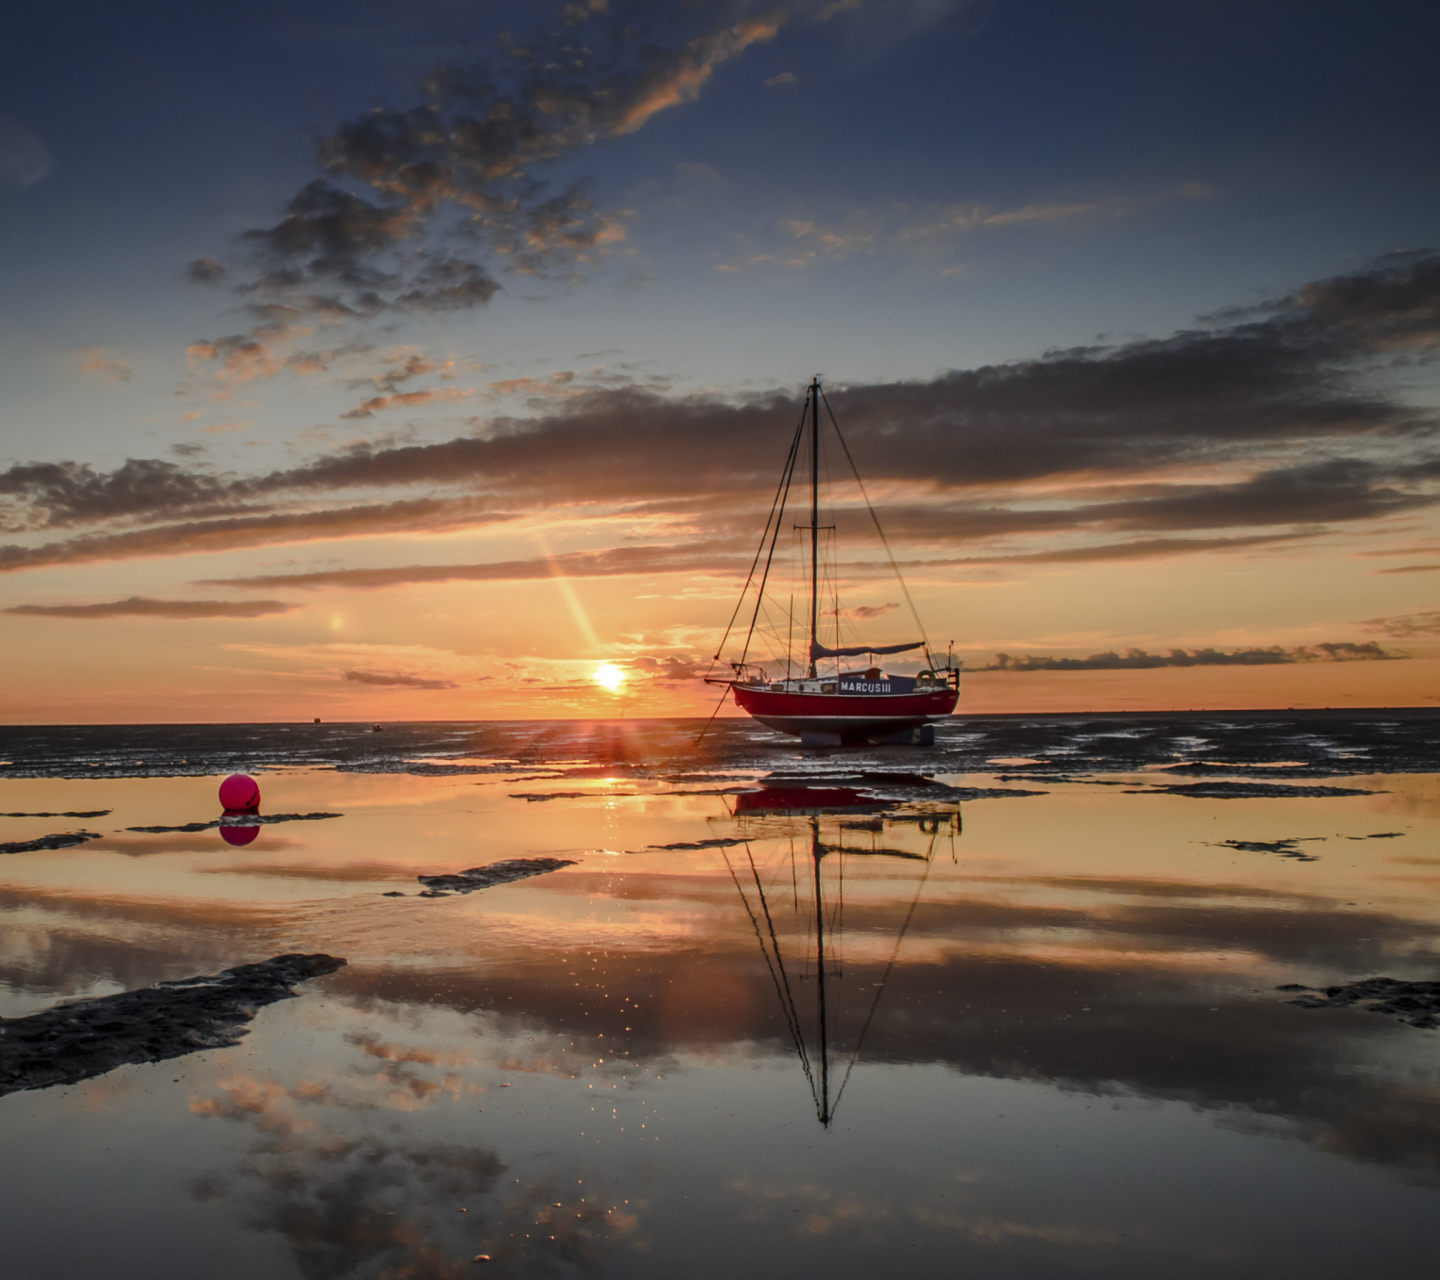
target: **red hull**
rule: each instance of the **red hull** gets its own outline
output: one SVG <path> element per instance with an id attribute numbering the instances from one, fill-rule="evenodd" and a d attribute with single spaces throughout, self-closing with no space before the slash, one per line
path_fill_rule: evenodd
<path id="1" fill-rule="evenodd" d="M 861 741 L 913 729 L 950 716 L 958 699 L 958 689 L 950 687 L 905 694 L 833 694 L 778 691 L 736 684 L 732 688 L 738 706 L 766 726 L 791 735 L 835 737 L 843 741 Z"/>

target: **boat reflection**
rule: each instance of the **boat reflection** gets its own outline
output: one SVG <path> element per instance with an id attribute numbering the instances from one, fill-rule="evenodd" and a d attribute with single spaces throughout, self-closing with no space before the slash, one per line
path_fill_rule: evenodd
<path id="1" fill-rule="evenodd" d="M 740 793 L 736 797 L 735 813 L 737 817 L 749 814 L 785 814 L 796 815 L 849 812 L 856 813 L 877 813 L 893 806 L 880 799 L 848 787 L 767 786 L 758 791 Z"/>
<path id="2" fill-rule="evenodd" d="M 768 969 L 790 1039 L 814 1101 L 816 1116 L 822 1127 L 829 1128 L 894 971 L 900 949 L 926 885 L 942 834 L 953 838 L 960 830 L 959 807 L 946 814 L 927 813 L 918 820 L 917 831 L 928 838 L 922 852 L 884 843 L 886 821 L 822 823 L 822 817 L 885 805 L 847 789 L 794 788 L 738 797 L 752 804 L 736 806 L 743 834 L 749 826 L 754 836 L 739 850 L 725 850 L 725 858 Z M 852 904 L 858 896 L 865 923 L 863 954 L 846 974 L 844 943 L 847 859 L 865 859 L 859 885 L 851 872 Z M 908 897 L 895 897 L 893 874 L 871 875 L 874 858 L 923 863 Z M 744 823 L 746 815 L 804 817 L 786 832 L 773 825 Z M 894 936 L 883 969 L 873 943 Z M 903 837 L 903 820 L 889 834 Z M 838 1052 L 842 1066 L 832 1071 L 832 1060 Z M 872 922 L 889 916 L 889 923 L 879 928 Z"/>

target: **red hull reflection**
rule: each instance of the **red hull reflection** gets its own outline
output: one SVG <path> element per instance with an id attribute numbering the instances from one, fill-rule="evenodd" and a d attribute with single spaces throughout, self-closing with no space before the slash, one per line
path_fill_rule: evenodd
<path id="1" fill-rule="evenodd" d="M 885 803 L 851 788 L 776 787 L 754 792 L 742 793 L 736 796 L 736 815 L 766 813 L 873 812 L 886 808 Z"/>

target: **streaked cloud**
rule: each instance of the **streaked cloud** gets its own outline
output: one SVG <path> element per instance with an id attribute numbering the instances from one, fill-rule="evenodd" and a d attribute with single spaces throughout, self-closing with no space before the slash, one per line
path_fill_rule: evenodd
<path id="1" fill-rule="evenodd" d="M 1368 630 L 1376 631 L 1395 638 L 1440 635 L 1440 609 L 1418 611 L 1406 614 L 1370 619 L 1361 624 Z"/>
<path id="2" fill-rule="evenodd" d="M 426 532 L 475 527 L 487 522 L 512 518 L 508 513 L 486 513 L 475 500 L 418 499 L 409 501 L 171 523 L 131 532 L 82 536 L 34 546 L 0 545 L 0 573 L 58 565 L 206 553 L 247 547 L 413 531 Z"/>
<path id="3" fill-rule="evenodd" d="M 182 270 L 182 278 L 192 283 L 211 285 L 220 283 L 228 274 L 226 268 L 214 258 L 202 257 L 189 262 Z"/>
<path id="4" fill-rule="evenodd" d="M 119 356 L 119 352 L 107 347 L 86 347 L 77 349 L 73 354 L 81 359 L 83 372 L 102 381 L 115 385 L 122 385 L 129 382 L 133 373 L 131 365 Z"/>
<path id="5" fill-rule="evenodd" d="M 1315 530 L 1303 530 L 1289 533 L 1212 538 L 1152 538 L 1109 543 L 1055 548 L 1036 552 L 958 559 L 945 563 L 956 565 L 1076 563 L 1154 559 L 1180 555 L 1270 546 L 1316 537 Z"/>
<path id="6" fill-rule="evenodd" d="M 0 516 L 8 530 L 50 528 L 130 518 L 150 513 L 177 513 L 226 503 L 229 485 L 218 476 L 158 459 L 130 459 L 111 472 L 98 472 L 88 464 L 72 462 L 17 464 L 0 473 L 0 499 L 9 499 Z M 6 549 L 0 549 L 1 561 Z"/>
<path id="7" fill-rule="evenodd" d="M 1402 659 L 1409 655 L 1386 652 L 1375 642 L 1332 642 L 1286 649 L 1278 646 L 1237 649 L 1227 652 L 1211 648 L 1191 649 L 1170 649 L 1164 654 L 1150 653 L 1140 648 L 1127 648 L 1121 652 L 1109 651 L 1080 658 L 1022 655 L 997 653 L 993 664 L 970 670 L 1024 672 L 1047 671 L 1134 670 L 1168 667 L 1225 666 L 1266 666 L 1316 662 L 1377 661 Z"/>
<path id="8" fill-rule="evenodd" d="M 589 578 L 664 573 L 716 573 L 728 576 L 748 564 L 738 550 L 692 544 L 684 546 L 639 546 L 479 564 L 415 565 L 370 569 L 328 570 L 211 580 L 201 585 L 253 586 L 263 584 L 272 589 L 287 588 L 313 589 L 327 588 L 372 589 L 426 583 L 457 581 L 527 581 L 551 578 Z"/>
<path id="9" fill-rule="evenodd" d="M 168 600 L 134 596 L 123 600 L 79 605 L 20 605 L 7 608 L 2 612 L 22 616 L 85 619 L 109 619 L 121 617 L 135 617 L 186 620 L 213 618 L 254 618 L 287 613 L 296 610 L 297 605 L 276 600 Z"/>
<path id="10" fill-rule="evenodd" d="M 376 413 L 395 408 L 415 409 L 434 403 L 460 403 L 475 395 L 474 388 L 432 388 L 411 392 L 399 392 L 373 397 L 340 415 L 345 419 L 363 419 L 371 417 Z"/>
<path id="11" fill-rule="evenodd" d="M 521 393 L 551 399 L 572 398 L 582 390 L 575 386 L 576 374 L 572 371 L 558 371 L 545 377 L 523 376 L 489 383 L 487 388 L 493 395 L 504 396 Z"/>
<path id="12" fill-rule="evenodd" d="M 780 220 L 776 226 L 782 237 L 779 245 L 753 246 L 719 266 L 729 271 L 760 267 L 801 268 L 818 261 L 882 252 L 904 252 L 985 231 L 1049 227 L 1092 228 L 1131 218 L 1164 204 L 1213 198 L 1216 193 L 1207 183 L 1186 182 L 1138 195 L 1117 194 L 1066 200 L 1038 201 L 1005 209 L 978 203 L 935 205 L 914 209 L 900 203 L 883 209 L 856 207 L 837 220 L 791 216 Z"/>
<path id="13" fill-rule="evenodd" d="M 281 318 L 268 320 L 243 333 L 194 342 L 187 349 L 187 366 L 224 391 L 256 379 L 272 379 L 284 370 L 301 377 L 326 372 L 342 349 L 296 349 L 298 342 L 314 334 L 315 327 L 289 323 L 284 314 L 299 315 L 291 309 L 283 307 Z"/>
<path id="14" fill-rule="evenodd" d="M 12 117 L 0 114 L 0 185 L 22 190 L 34 186 L 48 176 L 54 166 L 52 154 L 44 142 L 34 133 Z"/>
<path id="15" fill-rule="evenodd" d="M 345 681 L 373 686 L 431 690 L 446 690 L 460 687 L 455 681 L 423 677 L 411 673 L 370 671 L 354 669 L 345 670 L 341 678 Z"/>

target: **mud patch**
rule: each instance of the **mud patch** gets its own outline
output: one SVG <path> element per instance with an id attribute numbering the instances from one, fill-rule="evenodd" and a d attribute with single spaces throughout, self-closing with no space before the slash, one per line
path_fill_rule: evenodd
<path id="1" fill-rule="evenodd" d="M 566 799 L 607 799 L 612 798 L 616 795 L 634 795 L 639 793 L 570 792 L 549 792 L 545 793 L 512 793 L 507 797 L 511 799 L 524 800 L 529 803 L 544 802 Z"/>
<path id="2" fill-rule="evenodd" d="M 1304 1008 L 1344 1008 L 1361 1002 L 1368 1011 L 1383 1014 L 1421 1029 L 1440 1029 L 1440 981 L 1403 981 L 1385 977 L 1379 977 L 1348 984 L 1319 988 L 1306 987 L 1300 984 L 1288 984 L 1275 988 L 1280 991 L 1305 993 L 1287 1003 Z"/>
<path id="3" fill-rule="evenodd" d="M 1289 785 L 1272 783 L 1214 781 L 1168 785 L 1149 788 L 1129 790 L 1124 794 L 1160 795 L 1164 794 L 1206 799 L 1294 798 L 1318 798 L 1383 794 L 1374 790 L 1328 786 Z"/>
<path id="4" fill-rule="evenodd" d="M 1223 847 L 1245 852 L 1276 853 L 1284 857 L 1300 861 L 1311 862 L 1320 860 L 1317 855 L 1310 854 L 1298 848 L 1301 843 L 1323 841 L 1326 837 L 1298 837 L 1267 841 L 1229 840 L 1214 842 L 1213 847 Z"/>
<path id="5" fill-rule="evenodd" d="M 37 812 L 16 812 L 0 813 L 0 817 L 17 818 L 58 818 L 56 817 L 91 819 L 110 815 L 111 809 L 96 811 Z"/>
<path id="6" fill-rule="evenodd" d="M 101 834 L 86 831 L 51 834 L 32 840 L 0 843 L 0 854 L 13 854 L 46 850 L 56 850 L 75 846 L 91 840 L 102 838 Z"/>
<path id="7" fill-rule="evenodd" d="M 205 1049 L 235 1045 L 246 1033 L 246 1027 L 260 1007 L 296 996 L 293 984 L 339 970 L 347 961 L 322 954 L 289 954 L 209 975 L 165 983 L 145 989 L 65 1004 L 29 1017 L 0 1021 L 0 1094 L 75 1083 L 129 1064 L 162 1061 Z"/>
<path id="8" fill-rule="evenodd" d="M 421 875 L 416 878 L 426 888 L 417 896 L 426 897 L 443 897 L 453 893 L 467 893 L 553 871 L 577 863 L 575 859 L 536 858 L 505 860 L 453 874 Z"/>
<path id="9" fill-rule="evenodd" d="M 318 812 L 303 814 L 281 814 L 269 815 L 245 814 L 227 815 L 209 822 L 199 822 L 173 826 L 139 826 L 124 828 L 128 832 L 151 834 L 180 833 L 193 833 L 223 827 L 250 827 L 288 822 L 320 820 L 338 818 L 345 815 L 337 813 Z"/>

